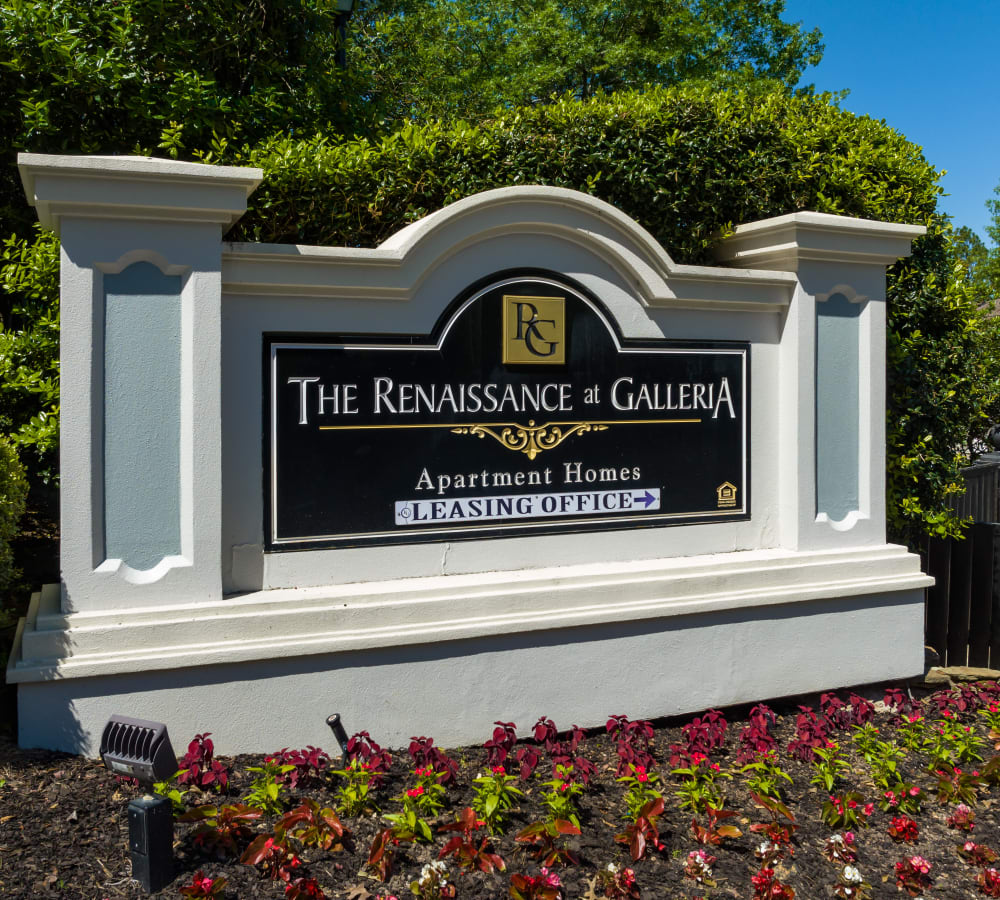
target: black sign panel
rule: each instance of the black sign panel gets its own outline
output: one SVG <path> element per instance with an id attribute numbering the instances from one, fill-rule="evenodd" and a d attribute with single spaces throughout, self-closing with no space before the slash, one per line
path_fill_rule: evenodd
<path id="1" fill-rule="evenodd" d="M 267 536 L 269 550 L 375 545 L 646 527 L 748 518 L 748 348 L 748 344 L 623 340 L 599 301 L 560 278 L 532 274 L 501 277 L 457 300 L 429 336 L 265 336 L 268 456 Z"/>

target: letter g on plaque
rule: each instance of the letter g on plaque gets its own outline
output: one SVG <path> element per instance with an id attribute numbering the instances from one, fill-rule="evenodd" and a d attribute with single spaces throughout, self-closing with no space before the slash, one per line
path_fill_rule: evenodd
<path id="1" fill-rule="evenodd" d="M 565 301 L 563 297 L 539 297 L 504 295 L 502 299 L 503 317 L 502 358 L 504 364 L 560 365 L 565 363 Z"/>

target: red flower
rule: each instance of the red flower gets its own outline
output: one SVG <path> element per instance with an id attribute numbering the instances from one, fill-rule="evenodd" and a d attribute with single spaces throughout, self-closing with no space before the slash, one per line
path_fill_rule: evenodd
<path id="1" fill-rule="evenodd" d="M 412 798 L 422 795 L 425 791 L 423 785 L 418 785 L 417 787 L 410 789 L 406 791 L 407 796 Z"/>

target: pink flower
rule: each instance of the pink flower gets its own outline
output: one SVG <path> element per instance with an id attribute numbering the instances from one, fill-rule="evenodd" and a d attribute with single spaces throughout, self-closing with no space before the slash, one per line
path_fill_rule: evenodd
<path id="1" fill-rule="evenodd" d="M 848 808 L 853 809 L 857 808 L 857 803 L 855 800 L 851 799 L 852 800 L 848 800 Z"/>
<path id="2" fill-rule="evenodd" d="M 874 807 L 873 803 L 867 803 L 863 808 L 862 812 L 866 817 L 870 817 L 874 811 Z"/>
<path id="3" fill-rule="evenodd" d="M 849 831 L 844 833 L 844 840 L 845 844 L 853 844 L 855 839 L 854 833 Z"/>
<path id="4" fill-rule="evenodd" d="M 495 775 L 506 775 L 506 771 L 504 765 L 500 765 L 492 767 L 492 773 Z"/>
<path id="5" fill-rule="evenodd" d="M 928 874 L 931 868 L 931 865 L 924 857 L 917 855 L 910 858 L 909 861 L 910 865 L 917 871 L 923 874 Z"/>
<path id="6" fill-rule="evenodd" d="M 552 887 L 559 887 L 561 883 L 559 877 L 555 872 L 551 872 L 546 868 L 542 866 L 541 871 L 542 878 L 545 884 Z"/>
<path id="7" fill-rule="evenodd" d="M 910 796 L 915 797 L 920 794 L 920 788 L 916 786 L 912 786 L 909 790 Z"/>
<path id="8" fill-rule="evenodd" d="M 636 771 L 635 776 L 637 780 L 642 783 L 648 783 L 649 777 L 646 771 L 643 767 L 636 767 Z"/>

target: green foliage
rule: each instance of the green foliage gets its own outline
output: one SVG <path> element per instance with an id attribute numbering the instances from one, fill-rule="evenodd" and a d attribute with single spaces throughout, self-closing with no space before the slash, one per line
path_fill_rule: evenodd
<path id="1" fill-rule="evenodd" d="M 499 834 L 503 832 L 517 798 L 523 796 L 523 792 L 512 784 L 517 780 L 517 776 L 504 774 L 502 767 L 497 767 L 491 774 L 481 775 L 474 780 L 475 795 L 471 805 L 475 812 L 481 817 L 492 834 Z"/>
<path id="2" fill-rule="evenodd" d="M 785 0 L 628 0 L 583 0 L 570 4 L 548 0 L 455 0 L 432 4 L 423 0 L 365 3 L 351 24 L 357 41 L 348 65 L 361 70 L 382 121 L 458 117 L 480 119 L 498 109 L 536 104 L 566 94 L 579 99 L 622 90 L 677 84 L 699 80 L 731 85 L 763 79 L 794 87 L 807 66 L 818 63 L 822 53 L 819 33 L 781 20 Z"/>
<path id="3" fill-rule="evenodd" d="M 0 99 L 0 143 L 6 170 L 0 183 L 0 221 L 33 221 L 24 203 L 11 151 L 125 153 L 160 147 L 175 155 L 187 149 L 209 149 L 214 135 L 253 141 L 277 132 L 311 132 L 324 127 L 343 129 L 356 115 L 348 100 L 363 101 L 362 88 L 351 89 L 334 65 L 336 34 L 334 4 L 320 0 L 271 0 L 249 4 L 235 0 L 119 0 L 113 3 L 93 3 L 76 0 L 0 0 Z"/>
<path id="4" fill-rule="evenodd" d="M 16 535 L 18 522 L 24 511 L 27 493 L 27 483 L 23 469 L 15 449 L 6 439 L 0 436 L 0 589 L 7 587 L 19 576 L 19 572 L 15 569 L 10 542 Z"/>
<path id="5" fill-rule="evenodd" d="M 283 765 L 267 759 L 260 767 L 248 767 L 248 772 L 258 773 L 253 782 L 246 800 L 247 805 L 262 812 L 267 815 L 276 815 L 284 811 L 284 800 L 287 792 L 281 779 L 295 769 L 295 765 Z"/>
<path id="6" fill-rule="evenodd" d="M 358 816 L 375 807 L 371 792 L 372 771 L 370 766 L 355 757 L 345 770 L 334 770 L 332 774 L 340 777 L 342 781 L 338 788 L 337 795 L 338 802 L 337 811 L 346 816 Z"/>
<path id="7" fill-rule="evenodd" d="M 813 751 L 814 758 L 813 763 L 814 774 L 809 783 L 819 785 L 827 794 L 831 792 L 844 773 L 850 769 L 849 763 L 842 757 L 838 744 L 832 743 L 826 748 L 816 747 Z"/>
<path id="8" fill-rule="evenodd" d="M 1000 262 L 996 248 L 988 248 L 972 229 L 965 227 L 955 228 L 951 236 L 949 251 L 951 258 L 964 266 L 964 279 L 971 289 L 977 304 L 982 308 L 993 309 L 996 302 L 1000 297 Z"/>
<path id="9" fill-rule="evenodd" d="M 179 787 L 173 786 L 177 781 L 183 770 L 179 770 L 172 775 L 168 780 L 160 782 L 155 782 L 153 786 L 153 793 L 166 798 L 170 800 L 173 814 L 176 817 L 182 814 L 185 810 L 184 797 L 191 791 L 185 790 L 181 790 Z"/>
<path id="10" fill-rule="evenodd" d="M 48 481 L 55 468 L 58 442 L 59 383 L 59 245 L 56 235 L 39 231 L 33 241 L 12 237 L 5 241 L 0 252 L 0 288 L 7 294 L 6 303 L 0 298 L 0 406 L 0 434 L 7 434 L 31 472 Z"/>
<path id="11" fill-rule="evenodd" d="M 755 759 L 741 768 L 740 772 L 746 774 L 746 785 L 748 790 L 771 800 L 781 801 L 783 787 L 782 780 L 792 783 L 792 777 L 777 764 L 776 754 L 772 753 L 761 754 Z"/>
<path id="12" fill-rule="evenodd" d="M 961 534 L 960 523 L 947 505 L 948 497 L 965 490 L 957 470 L 968 464 L 998 402 L 997 354 L 1000 344 L 997 322 L 990 321 L 980 309 L 959 265 L 949 270 L 945 230 L 934 221 L 926 238 L 919 242 L 914 257 L 896 266 L 890 294 L 887 346 L 888 384 L 890 399 L 887 427 L 887 502 L 890 526 L 899 535 L 915 543 L 922 532 L 943 537 Z"/>

